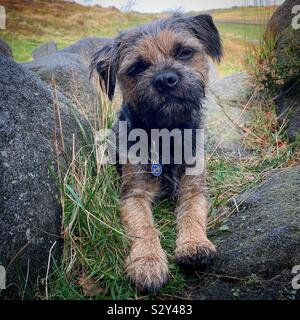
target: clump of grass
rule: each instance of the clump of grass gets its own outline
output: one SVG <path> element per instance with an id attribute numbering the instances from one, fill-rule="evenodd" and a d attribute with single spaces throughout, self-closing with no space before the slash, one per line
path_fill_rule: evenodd
<path id="1" fill-rule="evenodd" d="M 247 133 L 246 142 L 247 146 L 253 150 L 253 155 L 260 158 L 258 166 L 265 169 L 263 171 L 271 170 L 275 168 L 281 168 L 298 163 L 299 161 L 299 141 L 290 142 L 286 133 L 286 127 L 287 123 L 284 121 L 280 121 L 280 116 L 277 116 L 275 102 L 271 99 L 267 100 L 263 97 L 262 99 L 257 99 L 252 107 L 253 118 L 250 127 L 246 129 Z"/>
<path id="2" fill-rule="evenodd" d="M 300 69 L 299 47 L 291 45 L 291 47 L 284 49 L 284 58 L 279 59 L 278 56 L 277 50 L 279 38 L 276 34 L 270 31 L 271 32 L 265 32 L 263 39 L 260 45 L 252 49 L 247 56 L 247 65 L 254 84 L 261 95 L 266 94 L 270 97 L 275 97 L 285 85 L 293 79 L 300 78 L 299 68 Z"/>

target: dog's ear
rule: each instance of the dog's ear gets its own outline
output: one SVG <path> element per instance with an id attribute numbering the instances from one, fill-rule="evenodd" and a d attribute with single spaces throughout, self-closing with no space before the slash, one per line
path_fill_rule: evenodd
<path id="1" fill-rule="evenodd" d="M 116 82 L 116 74 L 115 65 L 113 62 L 113 41 L 104 46 L 97 52 L 93 55 L 92 60 L 90 66 L 90 78 L 95 70 L 98 73 L 100 85 L 102 89 L 106 92 L 110 100 L 113 98 Z"/>
<path id="2" fill-rule="evenodd" d="M 219 33 L 215 25 L 211 16 L 206 14 L 201 14 L 203 15 L 199 15 L 186 18 L 187 23 L 189 29 L 195 37 L 197 37 L 204 47 L 207 54 L 214 60 L 220 62 L 222 57 L 223 53 L 222 45 Z"/>

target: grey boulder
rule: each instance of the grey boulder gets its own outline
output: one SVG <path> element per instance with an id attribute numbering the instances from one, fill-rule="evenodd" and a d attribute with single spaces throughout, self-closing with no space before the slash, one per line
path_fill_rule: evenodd
<path id="1" fill-rule="evenodd" d="M 247 102 L 250 97 L 253 90 L 250 84 L 249 77 L 247 73 L 236 73 L 222 78 L 210 85 L 210 90 L 216 99 L 218 103 L 222 106 L 229 106 L 238 107 L 242 108 Z"/>
<path id="2" fill-rule="evenodd" d="M 98 84 L 95 79 L 90 80 L 90 71 L 89 66 L 91 56 L 98 50 L 100 46 L 106 43 L 107 39 L 99 38 L 88 38 L 79 41 L 69 47 L 33 61 L 24 63 L 22 64 L 25 68 L 34 72 L 43 80 L 50 84 L 51 86 L 55 85 L 58 89 L 80 109 L 85 111 L 88 114 L 99 102 L 99 96 L 98 92 L 99 88 Z"/>
<path id="3" fill-rule="evenodd" d="M 50 43 L 46 43 L 37 48 L 32 52 L 32 56 L 35 60 L 49 55 L 57 51 L 57 47 L 55 43 L 53 42 L 48 42 Z"/>
<path id="4" fill-rule="evenodd" d="M 290 140 L 292 141 L 296 140 L 300 129 L 300 90 L 299 86 L 300 68 L 300 29 L 294 28 L 291 22 L 296 19 L 296 14 L 292 12 L 292 8 L 299 4 L 299 0 L 287 0 L 280 6 L 276 10 L 270 20 L 266 30 L 277 38 L 276 49 L 276 57 L 279 65 L 289 72 L 289 71 L 294 69 L 294 73 L 289 80 L 287 80 L 282 89 L 278 93 L 278 97 L 276 101 L 279 121 L 285 121 L 287 124 L 287 133 Z"/>
<path id="5" fill-rule="evenodd" d="M 208 71 L 209 85 L 213 84 L 214 82 L 218 80 L 219 77 L 218 72 L 215 65 L 214 64 L 210 59 L 208 62 Z"/>
<path id="6" fill-rule="evenodd" d="M 248 100 L 253 90 L 251 86 L 248 82 L 248 76 L 244 73 L 239 73 L 218 79 L 211 83 L 208 90 L 204 106 L 205 112 L 206 144 L 209 152 L 224 153 L 232 154 L 234 156 L 243 156 L 248 152 L 245 148 L 243 141 L 244 141 L 244 134 L 243 129 L 251 119 L 251 114 L 247 107 Z"/>
<path id="7" fill-rule="evenodd" d="M 34 74 L 28 71 L 18 64 L 0 54 L 0 198 L 0 264 L 6 268 L 7 276 L 7 284 L 14 293 L 20 295 L 25 286 L 32 288 L 38 283 L 40 278 L 45 278 L 47 269 L 48 259 L 59 256 L 62 242 L 60 194 L 55 180 L 58 176 L 57 165 L 57 159 L 60 159 L 61 169 L 71 150 L 73 133 L 78 144 L 82 141 L 80 131 L 74 117 L 72 106 L 61 94 L 57 93 L 57 100 L 53 100 L 53 94 L 50 88 Z M 62 126 L 60 131 L 58 116 L 54 109 L 54 105 L 59 106 Z M 61 145 L 64 140 L 64 149 Z M 62 129 L 63 139 L 60 134 Z"/>
<path id="8" fill-rule="evenodd" d="M 72 45 L 60 51 L 69 53 L 78 54 L 83 60 L 85 65 L 89 66 L 91 56 L 102 46 L 111 41 L 111 38 L 107 38 L 89 37 L 90 38 L 85 38 L 80 40 Z"/>
<path id="9" fill-rule="evenodd" d="M 281 121 L 286 120 L 288 125 L 286 131 L 288 136 L 291 141 L 295 141 L 299 135 L 300 127 L 300 84 L 295 81 L 295 82 L 288 85 L 286 89 L 281 91 L 276 101 L 277 107 L 277 112 L 279 115 L 279 120 Z"/>
<path id="10" fill-rule="evenodd" d="M 295 265 L 300 265 L 300 165 L 271 174 L 268 179 L 259 186 L 239 196 L 236 200 L 239 210 L 230 217 L 227 224 L 229 229 L 220 235 L 217 231 L 212 236 L 217 244 L 218 257 L 215 263 L 206 271 L 212 274 L 220 276 L 202 278 L 202 289 L 195 295 L 200 299 L 295 299 L 300 299 L 300 295 L 291 284 L 293 277 L 292 270 Z"/>
<path id="11" fill-rule="evenodd" d="M 277 34 L 289 27 L 291 24 L 292 20 L 295 16 L 295 15 L 292 10 L 292 8 L 299 4 L 299 0 L 286 0 L 282 5 L 278 7 L 270 19 L 267 26 L 267 31 L 270 32 Z"/>

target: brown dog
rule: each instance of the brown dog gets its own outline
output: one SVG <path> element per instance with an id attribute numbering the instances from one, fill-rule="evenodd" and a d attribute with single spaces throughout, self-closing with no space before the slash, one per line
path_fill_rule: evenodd
<path id="1" fill-rule="evenodd" d="M 220 61 L 222 54 L 222 47 L 218 31 L 209 15 L 201 15 L 189 17 L 177 14 L 121 33 L 94 56 L 91 67 L 97 70 L 100 80 L 109 97 L 113 97 L 116 81 L 118 81 L 123 97 L 123 101 L 118 120 L 126 121 L 128 132 L 139 127 L 149 133 L 151 129 L 175 129 L 182 133 L 185 129 L 195 130 L 202 128 L 202 104 L 205 97 L 205 90 L 208 79 L 208 56 L 215 60 Z M 168 164 L 164 164 L 160 155 L 156 161 L 158 173 L 153 171 L 153 164 L 121 164 L 122 186 L 122 193 L 120 202 L 122 222 L 131 241 L 131 251 L 126 263 L 126 270 L 129 277 L 135 284 L 139 290 L 154 292 L 160 289 L 168 279 L 168 264 L 166 255 L 160 243 L 159 234 L 154 225 L 151 209 L 153 203 L 164 194 L 177 199 L 176 211 L 178 232 L 175 255 L 178 263 L 184 266 L 202 266 L 210 263 L 216 253 L 215 247 L 206 237 L 206 227 L 208 206 L 204 190 L 205 180 L 203 171 L 196 175 L 187 175 L 184 170 L 186 163 L 176 164 L 173 157 Z M 175 146 L 174 142 L 170 147 L 174 152 Z M 193 139 L 193 149 L 195 152 L 195 144 Z M 121 137 L 120 132 L 116 129 L 117 134 Z M 128 142 L 127 149 L 131 146 Z"/>

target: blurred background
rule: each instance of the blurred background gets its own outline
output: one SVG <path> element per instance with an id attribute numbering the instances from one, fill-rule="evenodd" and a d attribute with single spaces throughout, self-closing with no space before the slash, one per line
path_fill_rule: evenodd
<path id="1" fill-rule="evenodd" d="M 180 0 L 176 1 L 166 0 L 162 1 L 156 0 L 152 1 L 140 0 L 78 0 L 74 1 L 52 0 L 0 0 L 0 4 L 6 8 L 6 30 L 0 30 L 0 37 L 6 41 L 11 47 L 16 61 L 28 61 L 32 59 L 32 51 L 43 43 L 51 41 L 55 42 L 60 50 L 80 39 L 91 36 L 104 37 L 114 37 L 121 29 L 126 29 L 176 11 L 194 14 L 206 12 L 212 15 L 221 33 L 225 49 L 225 58 L 222 65 L 218 67 L 220 75 L 226 75 L 243 70 L 245 54 L 249 47 L 257 45 L 261 39 L 267 21 L 278 6 L 285 1 L 279 0 L 234 0 L 188 1 Z"/>

